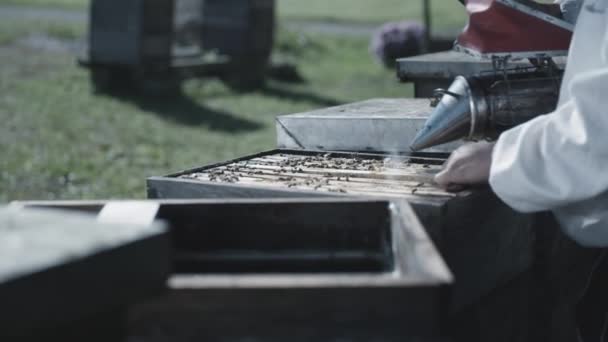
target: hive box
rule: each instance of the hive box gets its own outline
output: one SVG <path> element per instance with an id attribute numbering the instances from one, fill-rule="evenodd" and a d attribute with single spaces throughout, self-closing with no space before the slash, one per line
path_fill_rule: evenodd
<path id="1" fill-rule="evenodd" d="M 275 0 L 203 0 L 202 46 L 208 50 L 216 50 L 221 54 L 225 54 L 234 58 L 250 58 L 256 62 L 261 60 L 265 63 L 270 55 L 273 45 L 275 18 Z"/>
<path id="2" fill-rule="evenodd" d="M 346 192 L 334 191 L 322 188 L 315 190 L 315 183 L 298 188 L 277 178 L 276 184 L 270 184 L 266 181 L 256 185 L 242 183 L 250 177 L 266 176 L 253 174 L 236 180 L 221 181 L 225 175 L 217 175 L 216 181 L 195 179 L 187 175 L 211 173 L 215 170 L 224 172 L 239 165 L 256 164 L 265 158 L 276 158 L 286 154 L 296 157 L 350 158 L 360 163 L 372 160 L 383 162 L 387 155 L 352 153 L 332 153 L 291 150 L 274 150 L 176 173 L 163 177 L 150 177 L 147 182 L 149 198 L 163 199 L 178 198 L 273 198 L 314 197 L 342 197 L 349 196 L 406 199 L 413 207 L 424 226 L 437 245 L 457 280 L 451 298 L 451 310 L 457 311 L 474 304 L 487 294 L 529 269 L 532 263 L 534 235 L 531 216 L 517 213 L 504 204 L 487 187 L 450 194 L 428 185 L 433 171 L 440 169 L 443 158 L 417 158 L 410 159 L 410 165 L 421 174 L 414 177 L 414 188 L 393 190 L 397 185 L 391 184 L 388 189 L 382 188 L 376 191 L 353 191 L 346 187 Z M 286 176 L 300 169 L 323 175 L 329 171 L 303 167 L 296 163 L 292 166 L 285 165 L 273 168 Z M 409 175 L 395 174 L 370 171 L 371 175 L 366 176 L 383 182 L 392 176 L 408 179 Z M 354 180 L 353 171 L 337 176 L 333 170 L 332 183 L 340 176 L 343 184 L 349 176 L 351 184 Z M 414 191 L 419 183 L 424 183 L 421 191 Z"/>
<path id="3" fill-rule="evenodd" d="M 90 10 L 89 51 L 86 61 L 93 65 L 105 65 L 129 67 L 136 66 L 158 68 L 168 68 L 171 63 L 171 50 L 173 35 L 174 0 L 92 0 Z"/>
<path id="4" fill-rule="evenodd" d="M 162 299 L 148 301 L 133 310 L 130 317 L 131 334 L 141 339 L 168 340 L 199 339 L 215 340 L 296 341 L 352 339 L 392 341 L 439 341 L 442 333 L 443 300 L 451 275 L 408 204 L 402 201 L 340 199 L 286 199 L 282 200 L 191 200 L 161 201 L 157 217 L 170 224 L 174 250 L 173 263 L 174 272 L 169 281 L 170 293 Z M 97 212 L 103 208 L 105 202 L 56 202 L 52 203 L 30 203 L 30 205 Z"/>
<path id="5" fill-rule="evenodd" d="M 424 125 L 433 109 L 428 99 L 384 99 L 380 98 L 307 112 L 280 116 L 276 117 L 277 144 L 279 148 L 313 150 L 367 152 L 405 153 L 410 151 L 409 145 L 414 139 L 417 133 Z M 433 147 L 426 151 L 430 152 L 451 152 L 462 143 L 456 142 Z"/>
<path id="6" fill-rule="evenodd" d="M 0 208 L 0 293 L 0 341 L 39 341 L 43 340 L 72 341 L 120 341 L 124 336 L 125 317 L 124 312 L 130 305 L 163 293 L 169 272 L 169 238 L 163 225 L 149 221 L 145 224 L 133 224 L 100 222 L 92 216 L 61 211 L 22 209 L 16 207 Z"/>

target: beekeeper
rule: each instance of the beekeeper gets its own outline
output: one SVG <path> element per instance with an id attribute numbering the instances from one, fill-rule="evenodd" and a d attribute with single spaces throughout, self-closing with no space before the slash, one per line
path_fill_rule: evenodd
<path id="1" fill-rule="evenodd" d="M 436 176 L 437 183 L 445 187 L 454 184 L 477 184 L 489 182 L 496 194 L 507 204 L 521 212 L 553 211 L 567 234 L 582 245 L 597 247 L 608 247 L 608 11 L 608 0 L 585 0 L 580 14 L 571 46 L 561 91 L 558 107 L 554 112 L 537 118 L 503 133 L 496 143 L 479 143 L 466 145 L 455 151 L 447 163 L 445 169 Z"/>
<path id="2" fill-rule="evenodd" d="M 608 0 L 581 0 L 562 2 L 562 8 L 566 19 L 574 22 L 578 8 L 580 9 L 571 46 L 557 109 L 503 133 L 495 143 L 475 143 L 458 148 L 448 160 L 443 171 L 436 176 L 436 183 L 447 188 L 456 185 L 468 185 L 488 183 L 499 198 L 517 211 L 530 213 L 551 210 L 565 233 L 582 246 L 600 248 L 608 247 Z M 606 334 L 607 327 L 604 321 L 601 333 Z M 605 291 L 608 298 L 608 286 Z"/>

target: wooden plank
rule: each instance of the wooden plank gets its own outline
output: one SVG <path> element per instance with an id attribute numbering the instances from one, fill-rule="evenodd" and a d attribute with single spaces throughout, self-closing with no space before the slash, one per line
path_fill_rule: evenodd
<path id="1" fill-rule="evenodd" d="M 193 174 L 183 173 L 180 177 L 232 183 L 252 184 L 261 183 L 254 178 L 266 179 L 270 183 L 273 171 L 276 176 L 276 183 L 269 186 L 285 186 L 292 188 L 305 189 L 307 185 L 312 190 L 326 190 L 330 184 L 340 187 L 336 189 L 329 186 L 329 191 L 367 193 L 375 196 L 379 191 L 386 194 L 411 193 L 421 192 L 430 195 L 451 197 L 448 193 L 433 186 L 433 176 L 439 169 L 438 165 L 420 164 L 411 162 L 409 167 L 404 158 L 386 159 L 362 159 L 354 158 L 306 156 L 283 154 L 269 154 L 240 160 L 199 170 Z M 399 188 L 404 186 L 409 188 L 403 191 L 382 186 L 385 181 L 398 183 L 390 185 Z M 310 181 L 298 182 L 298 178 L 309 178 Z M 290 183 L 288 178 L 296 178 Z"/>
<path id="2" fill-rule="evenodd" d="M 240 162 L 272 155 L 285 155 L 301 157 L 304 156 L 321 156 L 335 158 L 354 158 L 376 160 L 384 160 L 388 155 L 384 153 L 356 153 L 350 152 L 328 151 L 303 150 L 295 149 L 283 149 L 285 148 L 265 151 L 225 161 L 214 163 L 200 167 L 196 167 L 184 170 L 167 175 L 167 177 L 178 177 L 185 174 L 200 172 L 214 168 Z M 444 153 L 424 153 L 416 153 L 409 155 L 389 155 L 392 157 L 399 158 L 397 157 L 409 158 L 412 162 L 421 163 L 425 163 L 431 165 L 442 165 L 450 154 Z"/>
<path id="3" fill-rule="evenodd" d="M 286 296 L 284 290 L 211 290 L 206 292 L 186 291 L 172 292 L 166 299 L 147 303 L 136 310 L 132 322 L 135 333 L 143 339 L 153 337 L 158 330 L 170 331 L 186 340 L 193 336 L 210 337 L 220 336 L 227 341 L 255 340 L 276 342 L 291 341 L 301 342 L 310 341 L 381 341 L 394 342 L 411 341 L 430 342 L 449 341 L 441 336 L 442 325 L 436 318 L 441 316 L 441 303 L 434 300 L 435 294 L 424 289 L 409 291 L 386 289 L 380 293 L 360 288 L 342 289 L 319 289 L 301 290 L 292 296 Z"/>
<path id="4" fill-rule="evenodd" d="M 386 158 L 396 162 L 402 162 L 408 164 L 408 166 L 415 166 L 418 164 L 422 164 L 426 163 L 430 165 L 440 166 L 447 156 L 438 157 L 406 156 L 397 155 L 359 154 L 361 153 L 353 154 L 337 153 L 337 154 L 329 152 L 325 154 L 319 155 L 317 153 L 316 157 L 325 158 L 336 158 L 351 159 L 360 158 L 364 160 L 368 159 L 373 160 L 384 161 Z M 293 153 L 286 153 L 274 152 L 277 154 L 269 154 L 249 159 L 250 160 L 264 160 L 287 161 L 293 159 L 305 159 L 311 155 L 300 155 Z"/>
<path id="5" fill-rule="evenodd" d="M 354 160 L 345 161 L 332 159 L 332 165 L 325 165 L 320 159 L 316 160 L 308 161 L 303 158 L 291 158 L 271 159 L 269 155 L 262 158 L 255 158 L 250 160 L 237 163 L 230 165 L 241 166 L 260 165 L 277 166 L 285 168 L 293 168 L 304 167 L 328 169 L 347 170 L 375 171 L 392 172 L 398 172 L 416 174 L 422 173 L 431 174 L 437 173 L 443 168 L 438 165 L 432 165 L 420 163 L 407 163 L 404 161 L 396 161 L 388 159 L 382 163 L 366 164 L 367 160 L 358 161 Z"/>
<path id="6" fill-rule="evenodd" d="M 398 169 L 382 168 L 378 169 L 370 167 L 368 169 L 338 168 L 331 168 L 316 166 L 314 163 L 309 166 L 305 165 L 284 166 L 271 163 L 248 162 L 239 164 L 232 164 L 220 167 L 209 171 L 226 171 L 230 172 L 235 171 L 239 171 L 243 169 L 251 169 L 248 171 L 264 170 L 275 171 L 275 174 L 280 174 L 283 172 L 288 172 L 317 175 L 331 177 L 333 173 L 343 177 L 351 171 L 352 178 L 375 179 L 388 179 L 415 182 L 419 182 L 417 178 L 424 178 L 431 179 L 428 183 L 432 182 L 432 178 L 438 171 L 430 171 L 426 168 L 414 169 Z"/>
<path id="7" fill-rule="evenodd" d="M 233 175 L 238 178 L 238 184 L 259 186 L 259 185 L 272 187 L 304 190 L 308 190 L 336 192 L 355 194 L 367 194 L 375 196 L 398 195 L 417 194 L 423 196 L 453 197 L 456 194 L 451 194 L 428 187 L 423 186 L 419 183 L 401 184 L 397 182 L 387 183 L 375 183 L 363 182 L 354 178 L 349 181 L 342 181 L 325 178 L 325 179 L 307 177 L 300 175 L 294 174 L 293 179 L 285 180 L 279 176 L 271 175 L 258 174 L 250 176 L 244 173 L 234 173 Z M 209 175 L 203 174 L 196 174 L 186 178 L 202 181 L 215 182 Z M 286 173 L 282 176 L 289 176 L 292 174 Z"/>
<path id="8" fill-rule="evenodd" d="M 233 174 L 242 177 L 260 178 L 270 180 L 277 182 L 285 182 L 292 178 L 296 179 L 313 180 L 324 180 L 343 181 L 355 183 L 362 185 L 387 185 L 401 187 L 431 188 L 442 192 L 447 196 L 453 196 L 453 193 L 447 193 L 444 191 L 438 190 L 436 186 L 425 182 L 409 181 L 390 179 L 384 179 L 361 177 L 354 177 L 332 176 L 304 173 L 290 172 L 288 168 L 287 171 L 279 173 L 273 170 L 256 169 L 250 170 L 246 169 L 238 172 L 226 172 L 227 177 Z M 182 179 L 205 179 L 221 177 L 223 174 L 194 173 L 193 174 L 181 176 Z"/>
<path id="9" fill-rule="evenodd" d="M 431 175 L 427 176 L 420 176 L 407 174 L 393 175 L 388 176 L 379 173 L 366 171 L 355 173 L 349 171 L 339 172 L 343 170 L 329 170 L 326 172 L 322 172 L 317 169 L 291 169 L 287 169 L 280 167 L 273 167 L 254 165 L 255 166 L 235 169 L 229 166 L 215 169 L 209 173 L 196 173 L 182 176 L 181 178 L 200 178 L 204 176 L 212 180 L 219 182 L 238 183 L 240 179 L 249 178 L 255 178 L 261 176 L 265 176 L 278 182 L 284 182 L 291 178 L 301 178 L 313 180 L 325 180 L 344 181 L 348 184 L 356 185 L 356 183 L 374 185 L 379 185 L 387 184 L 405 187 L 425 187 L 434 189 L 439 193 L 450 196 L 450 194 L 433 185 L 433 179 Z"/>

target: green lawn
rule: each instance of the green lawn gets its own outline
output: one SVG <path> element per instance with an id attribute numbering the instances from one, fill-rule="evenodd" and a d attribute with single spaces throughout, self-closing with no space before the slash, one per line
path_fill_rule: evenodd
<path id="1" fill-rule="evenodd" d="M 23 5 L 43 6 L 48 7 L 54 7 L 77 8 L 83 8 L 88 4 L 88 0 L 0 0 L 0 4 Z"/>
<path id="2" fill-rule="evenodd" d="M 0 46 L 10 44 L 16 40 L 30 34 L 43 33 L 52 37 L 63 39 L 78 39 L 84 35 L 85 28 L 84 24 L 72 23 L 59 23 L 55 21 L 40 20 L 35 23 L 14 19 L 9 20 L 0 20 Z"/>
<path id="3" fill-rule="evenodd" d="M 119 99 L 93 93 L 85 70 L 76 67 L 72 55 L 35 51 L 14 42 L 17 37 L 37 31 L 45 32 L 58 37 L 70 36 L 79 28 L 41 25 L 30 26 L 4 22 L 0 26 L 5 42 L 0 44 L 0 155 L 0 202 L 18 199 L 47 199 L 144 197 L 144 177 L 164 174 L 186 168 L 273 148 L 275 143 L 274 116 L 379 96 L 397 97 L 411 95 L 410 87 L 398 84 L 392 71 L 388 71 L 373 63 L 367 52 L 367 39 L 299 35 L 282 31 L 279 38 L 277 54 L 296 63 L 307 83 L 290 84 L 273 81 L 264 89 L 250 93 L 235 92 L 216 80 L 195 80 L 185 84 L 183 96 L 167 97 L 135 97 Z"/>
<path id="4" fill-rule="evenodd" d="M 367 52 L 368 40 L 364 38 L 345 38 L 289 32 L 281 28 L 275 51 L 276 57 L 296 64 L 305 81 L 302 85 L 272 81 L 263 89 L 247 93 L 234 91 L 219 81 L 210 79 L 188 81 L 181 96 L 119 98 L 95 94 L 90 87 L 88 71 L 76 67 L 73 55 L 59 52 L 46 52 L 24 45 L 22 38 L 36 33 L 62 39 L 71 39 L 85 34 L 84 24 L 37 21 L 29 22 L 15 18 L 0 21 L 0 123 L 0 202 L 21 199 L 55 199 L 144 197 L 144 177 L 165 174 L 179 170 L 273 148 L 275 144 L 274 119 L 276 115 L 302 111 L 376 97 L 412 96 L 411 87 L 397 83 L 393 72 L 376 65 Z M 420 11 L 418 1 L 370 0 L 279 0 L 281 22 L 295 18 L 310 20 L 354 21 L 372 23 L 417 17 Z M 460 26 L 461 12 L 457 1 L 433 0 L 436 27 Z M 83 7 L 83 0 L 0 0 L 0 4 L 12 3 L 49 6 Z"/>
<path id="5" fill-rule="evenodd" d="M 354 21 L 360 22 L 379 23 L 398 20 L 422 20 L 422 0 L 416 0 L 309 0 L 305 1 L 299 0 L 278 0 L 279 15 L 283 18 L 303 18 L 315 20 Z M 463 7 L 457 0 L 431 0 L 434 21 L 433 28 L 441 30 L 457 28 L 462 28 L 465 18 L 465 12 Z"/>
<path id="6" fill-rule="evenodd" d="M 277 0 L 279 16 L 284 19 L 297 19 L 364 22 L 369 23 L 380 23 L 391 20 L 403 20 L 407 19 L 422 20 L 422 0 Z M 433 29 L 443 30 L 461 28 L 465 19 L 465 13 L 462 5 L 457 0 L 432 0 L 431 3 L 434 20 Z M 0 0 L 0 4 L 18 4 L 40 6 L 59 6 L 69 8 L 83 8 L 90 2 L 86 0 Z"/>

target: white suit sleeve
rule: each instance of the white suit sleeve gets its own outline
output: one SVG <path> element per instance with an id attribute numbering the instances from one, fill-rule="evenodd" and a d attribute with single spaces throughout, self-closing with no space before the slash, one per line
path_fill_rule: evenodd
<path id="1" fill-rule="evenodd" d="M 583 3 L 583 0 L 557 0 L 553 2 L 559 5 L 564 19 L 570 23 L 575 24 L 577 20 L 581 7 Z"/>
<path id="2" fill-rule="evenodd" d="M 495 147 L 492 160 L 490 183 L 493 189 L 500 198 L 515 209 L 524 212 L 530 212 L 553 209 L 575 202 L 594 197 L 608 190 L 608 36 L 605 32 L 603 40 L 596 43 L 602 48 L 597 50 L 601 55 L 602 65 L 592 70 L 575 75 L 567 86 L 570 93 L 570 100 L 559 107 L 555 112 L 537 118 L 502 134 Z M 586 63 L 574 59 L 569 63 Z"/>

